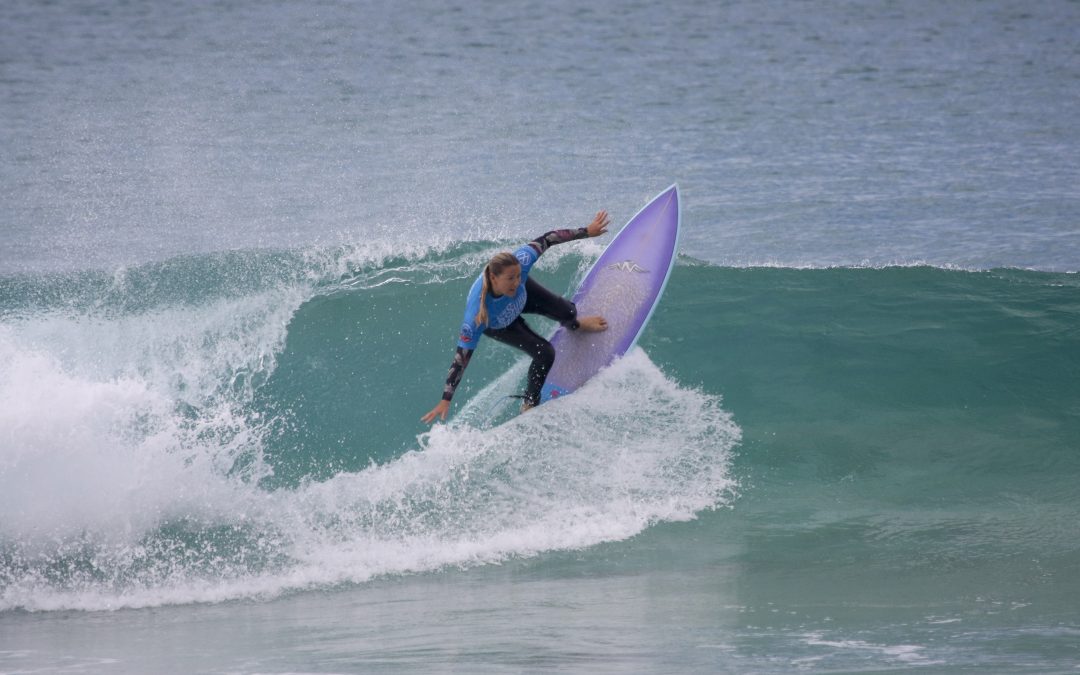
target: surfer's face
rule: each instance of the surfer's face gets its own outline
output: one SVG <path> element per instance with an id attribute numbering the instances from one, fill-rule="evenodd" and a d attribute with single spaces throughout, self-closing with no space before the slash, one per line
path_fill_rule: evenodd
<path id="1" fill-rule="evenodd" d="M 512 265 L 504 268 L 500 274 L 491 274 L 491 285 L 493 292 L 497 295 L 506 295 L 511 296 L 515 294 L 521 281 L 521 269 L 520 265 Z"/>

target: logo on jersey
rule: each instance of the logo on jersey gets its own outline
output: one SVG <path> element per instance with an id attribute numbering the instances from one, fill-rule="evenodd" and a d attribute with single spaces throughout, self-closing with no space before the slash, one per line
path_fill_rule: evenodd
<path id="1" fill-rule="evenodd" d="M 514 297 L 499 313 L 490 323 L 490 327 L 497 329 L 505 328 L 519 316 L 524 308 L 527 299 L 527 295 L 523 287 L 519 287 L 519 290 Z"/>
<path id="2" fill-rule="evenodd" d="M 607 269 L 629 272 L 642 273 L 647 273 L 650 271 L 641 267 L 635 262 L 627 259 L 626 261 L 618 262 L 607 266 Z"/>
<path id="3" fill-rule="evenodd" d="M 472 343 L 474 339 L 473 326 L 468 322 L 462 324 L 459 340 L 464 343 Z"/>
<path id="4" fill-rule="evenodd" d="M 530 265 L 533 261 L 532 257 L 527 250 L 520 249 L 515 252 L 515 258 L 519 261 L 520 265 L 524 267 Z"/>

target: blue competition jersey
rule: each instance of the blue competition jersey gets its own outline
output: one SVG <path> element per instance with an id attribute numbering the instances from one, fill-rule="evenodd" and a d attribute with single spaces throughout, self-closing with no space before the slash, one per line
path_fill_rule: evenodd
<path id="1" fill-rule="evenodd" d="M 513 296 L 504 296 L 494 297 L 489 293 L 486 298 L 486 303 L 489 320 L 488 324 L 478 324 L 475 317 L 479 310 L 483 271 L 478 277 L 470 289 L 458 342 L 458 346 L 465 349 L 475 349 L 484 330 L 489 328 L 498 329 L 504 328 L 514 321 L 521 313 L 527 298 L 525 285 L 529 272 L 541 254 L 529 243 L 517 249 L 514 254 L 521 266 L 521 282 Z"/>

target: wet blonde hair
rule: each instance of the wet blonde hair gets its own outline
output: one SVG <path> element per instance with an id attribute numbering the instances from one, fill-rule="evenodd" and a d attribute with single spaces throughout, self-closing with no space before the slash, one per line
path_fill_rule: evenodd
<path id="1" fill-rule="evenodd" d="M 486 325 L 489 319 L 486 304 L 486 296 L 490 290 L 491 276 L 500 276 L 507 268 L 521 264 L 511 252 L 501 252 L 492 257 L 485 267 L 482 276 L 482 282 L 479 309 L 475 317 L 477 325 Z"/>

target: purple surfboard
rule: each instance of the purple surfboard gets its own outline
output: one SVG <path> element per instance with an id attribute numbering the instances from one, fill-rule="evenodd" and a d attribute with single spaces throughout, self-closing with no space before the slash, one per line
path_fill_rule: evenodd
<path id="1" fill-rule="evenodd" d="M 681 219 L 681 212 L 677 185 L 672 185 L 641 209 L 612 240 L 584 278 L 573 298 L 580 316 L 603 315 L 609 324 L 606 331 L 595 333 L 558 328 L 550 339 L 556 351 L 556 359 L 542 390 L 541 403 L 571 393 L 582 386 L 586 381 L 633 347 L 649 320 L 665 287 L 675 260 Z"/>

